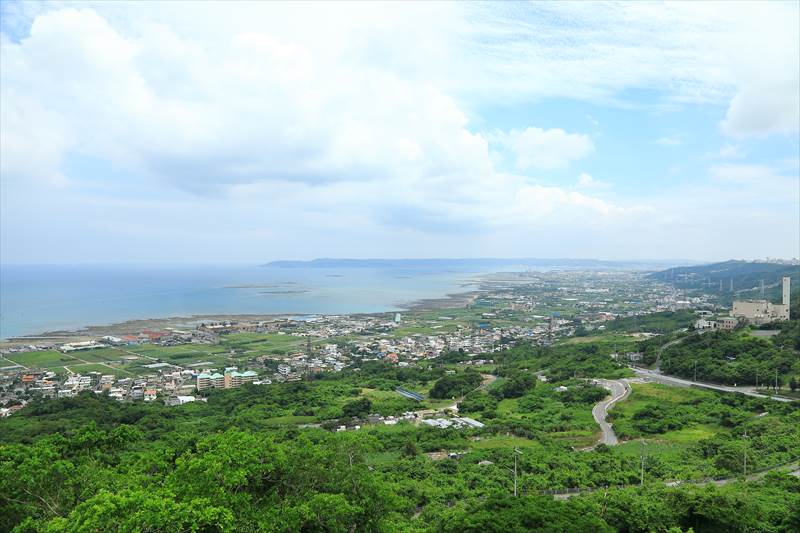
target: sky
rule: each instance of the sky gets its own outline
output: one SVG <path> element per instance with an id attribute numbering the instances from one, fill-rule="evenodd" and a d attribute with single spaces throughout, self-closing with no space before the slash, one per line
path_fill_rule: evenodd
<path id="1" fill-rule="evenodd" d="M 542 257 L 713 260 L 800 257 L 800 2 L 459 3 L 97 2 L 1 1 L 0 10 L 0 263 L 247 262 L 324 257 Z"/>

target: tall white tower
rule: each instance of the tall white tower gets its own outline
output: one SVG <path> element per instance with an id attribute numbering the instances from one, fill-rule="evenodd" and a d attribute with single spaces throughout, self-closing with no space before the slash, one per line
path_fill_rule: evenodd
<path id="1" fill-rule="evenodd" d="M 783 277 L 782 296 L 782 304 L 788 306 L 790 305 L 790 277 L 787 276 Z"/>

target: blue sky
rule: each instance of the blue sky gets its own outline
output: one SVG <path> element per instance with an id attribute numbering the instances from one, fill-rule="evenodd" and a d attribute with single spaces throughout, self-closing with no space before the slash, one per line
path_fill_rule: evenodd
<path id="1" fill-rule="evenodd" d="M 800 13 L 797 2 L 615 3 L 360 3 L 2 2 L 0 103 L 0 261 L 7 263 L 174 262 L 257 262 L 285 258 L 344 257 L 555 257 L 723 259 L 800 256 Z"/>

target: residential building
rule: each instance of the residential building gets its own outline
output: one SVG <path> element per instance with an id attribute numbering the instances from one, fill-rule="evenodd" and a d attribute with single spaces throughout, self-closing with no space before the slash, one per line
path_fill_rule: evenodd
<path id="1" fill-rule="evenodd" d="M 209 388 L 224 388 L 225 384 L 224 375 L 217 373 L 204 373 L 206 372 L 198 374 L 196 385 L 197 390 L 201 390 Z"/>

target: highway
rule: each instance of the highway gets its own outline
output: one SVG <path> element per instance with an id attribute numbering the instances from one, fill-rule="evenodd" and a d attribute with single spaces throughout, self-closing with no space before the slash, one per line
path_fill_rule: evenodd
<path id="1" fill-rule="evenodd" d="M 594 419 L 601 428 L 602 434 L 598 444 L 602 443 L 611 446 L 618 444 L 618 440 L 611 424 L 606 421 L 608 414 L 608 410 L 617 402 L 627 397 L 630 393 L 630 385 L 626 382 L 619 380 L 615 380 L 595 379 L 594 381 L 599 385 L 607 389 L 611 392 L 611 396 L 598 403 L 593 407 L 592 412 Z"/>
<path id="2" fill-rule="evenodd" d="M 660 373 L 656 371 L 632 367 L 638 376 L 648 378 L 668 385 L 685 386 L 694 386 L 724 392 L 733 392 L 759 398 L 770 399 L 782 402 L 793 402 L 793 399 L 776 396 L 770 396 L 752 391 L 750 387 L 738 387 L 698 382 L 666 375 Z"/>

